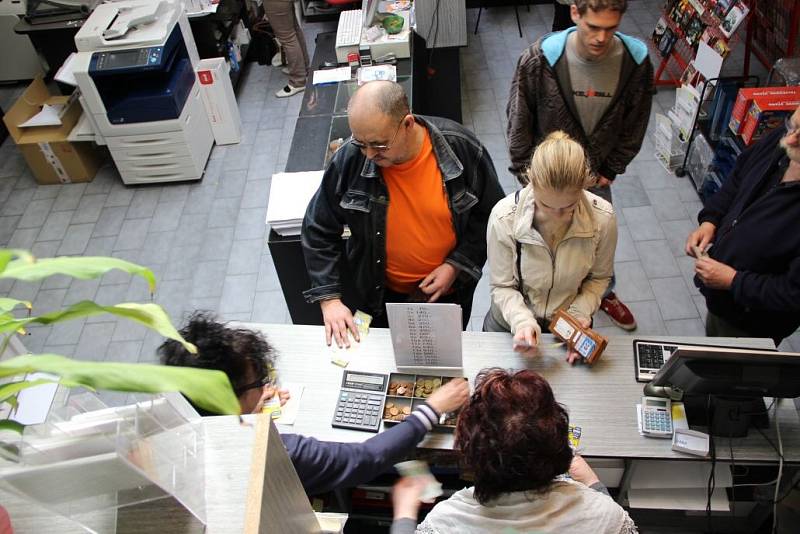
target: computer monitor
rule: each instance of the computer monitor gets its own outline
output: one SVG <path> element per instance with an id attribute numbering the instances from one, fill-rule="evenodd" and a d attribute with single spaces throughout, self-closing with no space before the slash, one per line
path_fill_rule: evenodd
<path id="1" fill-rule="evenodd" d="M 763 426 L 768 420 L 762 397 L 793 398 L 800 396 L 800 354 L 774 351 L 717 347 L 680 346 L 652 379 L 651 385 L 679 388 L 683 391 L 689 424 L 693 426 L 709 426 L 713 434 L 723 436 L 746 436 L 748 426 Z"/>

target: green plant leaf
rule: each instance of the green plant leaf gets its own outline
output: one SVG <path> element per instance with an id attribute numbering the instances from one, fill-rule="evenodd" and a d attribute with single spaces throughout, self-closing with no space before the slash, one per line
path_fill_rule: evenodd
<path id="1" fill-rule="evenodd" d="M 24 429 L 24 425 L 12 420 L 5 419 L 0 421 L 0 431 L 5 430 L 9 430 L 21 434 Z"/>
<path id="2" fill-rule="evenodd" d="M 80 317 L 86 317 L 104 313 L 108 313 L 140 323 L 157 332 L 163 336 L 180 342 L 190 353 L 196 353 L 197 349 L 194 345 L 184 340 L 172 324 L 168 316 L 161 306 L 154 304 L 125 303 L 108 306 L 103 306 L 90 301 L 81 301 L 65 309 L 41 315 L 10 320 L 0 318 L 0 333 L 15 331 L 29 323 L 50 324 Z"/>
<path id="3" fill-rule="evenodd" d="M 18 306 L 23 305 L 29 310 L 33 307 L 30 301 L 19 300 L 10 298 L 0 297 L 0 313 L 9 312 Z M 2 320 L 2 316 L 0 316 L 0 320 Z"/>
<path id="4" fill-rule="evenodd" d="M 240 414 L 239 402 L 225 373 L 221 371 L 181 367 L 144 364 L 131 364 L 111 362 L 84 362 L 52 354 L 24 355 L 0 362 L 0 377 L 17 376 L 33 372 L 44 372 L 58 375 L 65 382 L 95 389 L 129 392 L 156 393 L 178 391 L 184 394 L 196 405 L 211 412 L 222 414 Z"/>
<path id="5" fill-rule="evenodd" d="M 31 264 L 35 261 L 34 257 L 28 251 L 19 249 L 4 249 L 0 248 L 0 274 L 4 271 L 9 263 L 16 258 L 24 263 Z"/>
<path id="6" fill-rule="evenodd" d="M 6 402 L 11 404 L 13 408 L 16 404 L 16 400 L 15 396 L 21 391 L 28 388 L 44 384 L 54 383 L 54 380 L 42 379 L 36 379 L 38 380 L 26 381 L 25 380 L 7 383 L 0 386 L 0 403 Z"/>
<path id="7" fill-rule="evenodd" d="M 114 269 L 118 269 L 144 278 L 148 283 L 151 294 L 155 291 L 156 282 L 155 277 L 150 269 L 121 259 L 106 257 L 63 257 L 38 259 L 34 262 L 26 261 L 26 257 L 21 257 L 8 263 L 4 270 L 0 270 L 0 278 L 11 278 L 26 281 L 37 281 L 52 275 L 61 274 L 84 280 L 97 278 Z M 0 256 L 0 266 L 2 266 L 2 256 Z"/>

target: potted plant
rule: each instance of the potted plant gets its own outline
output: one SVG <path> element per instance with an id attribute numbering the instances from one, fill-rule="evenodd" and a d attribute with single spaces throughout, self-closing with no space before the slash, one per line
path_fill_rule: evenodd
<path id="1" fill-rule="evenodd" d="M 25 354 L 0 361 L 0 405 L 9 405 L 12 415 L 17 406 L 17 396 L 21 390 L 45 383 L 56 382 L 67 387 L 78 387 L 125 392 L 152 393 L 179 391 L 197 405 L 215 413 L 240 414 L 239 403 L 226 374 L 218 371 L 154 365 L 107 362 L 81 361 L 54 354 Z M 191 352 L 196 352 L 196 347 L 182 338 L 163 309 L 155 303 L 133 303 L 107 304 L 83 301 L 58 310 L 35 316 L 30 302 L 0 296 L 0 359 L 4 355 L 13 335 L 24 332 L 28 324 L 52 324 L 77 318 L 109 313 L 144 325 L 165 337 L 179 341 Z M 105 257 L 64 257 L 37 259 L 25 250 L 0 249 L 0 277 L 32 282 L 58 274 L 85 280 L 97 278 L 114 269 L 119 269 L 146 280 L 152 296 L 157 282 L 149 269 L 120 259 Z M 7 437 L 23 432 L 23 426 L 10 418 L 0 420 L 0 454 L 13 461 L 17 450 L 14 440 Z M 58 378 L 25 381 L 26 374 L 35 372 L 48 373 Z M 7 516 L 0 506 L 0 532 L 4 533 L 2 519 Z M 14 313 L 21 309 L 28 309 L 26 314 Z"/>

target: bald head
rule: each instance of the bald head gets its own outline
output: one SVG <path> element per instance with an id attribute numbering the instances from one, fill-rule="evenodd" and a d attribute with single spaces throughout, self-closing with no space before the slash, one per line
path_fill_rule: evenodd
<path id="1" fill-rule="evenodd" d="M 348 113 L 351 117 L 362 113 L 374 116 L 376 112 L 388 116 L 392 122 L 397 122 L 410 112 L 407 97 L 401 85 L 397 83 L 388 81 L 374 81 L 361 86 L 351 98 L 348 108 Z"/>

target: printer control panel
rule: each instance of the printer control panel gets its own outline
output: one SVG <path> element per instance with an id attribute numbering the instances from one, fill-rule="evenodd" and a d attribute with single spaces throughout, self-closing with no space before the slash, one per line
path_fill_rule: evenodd
<path id="1" fill-rule="evenodd" d="M 91 71 L 102 71 L 106 72 L 113 71 L 147 70 L 147 67 L 159 68 L 161 63 L 163 54 L 163 46 L 123 50 L 119 50 L 104 52 L 98 52 L 93 54 L 90 68 Z"/>

